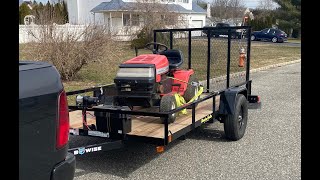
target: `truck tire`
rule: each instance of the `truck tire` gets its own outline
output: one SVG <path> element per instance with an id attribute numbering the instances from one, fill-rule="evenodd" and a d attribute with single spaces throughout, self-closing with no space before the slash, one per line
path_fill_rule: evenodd
<path id="1" fill-rule="evenodd" d="M 160 107 L 159 111 L 162 112 L 169 111 L 173 109 L 177 108 L 177 103 L 175 98 L 174 95 L 169 95 L 171 94 L 167 95 L 166 95 L 162 97 L 160 103 Z M 174 122 L 176 118 L 177 113 L 175 113 L 170 115 L 169 114 L 168 122 L 169 124 Z M 165 123 L 165 119 L 166 118 L 162 117 L 160 118 L 162 123 L 164 124 Z"/>
<path id="2" fill-rule="evenodd" d="M 183 97 L 187 103 L 189 101 L 198 93 L 198 88 L 194 86 L 191 85 L 191 82 L 195 82 L 199 83 L 199 82 L 195 75 L 193 74 L 192 74 L 189 79 L 188 83 L 187 88 L 183 96 Z M 200 98 L 199 96 L 198 100 Z"/>
<path id="3" fill-rule="evenodd" d="M 227 115 L 224 121 L 224 131 L 227 139 L 234 141 L 236 141 L 240 139 L 244 136 L 247 124 L 248 114 L 248 104 L 246 99 L 244 95 L 240 94 L 238 94 L 236 98 L 236 102 L 234 115 Z"/>

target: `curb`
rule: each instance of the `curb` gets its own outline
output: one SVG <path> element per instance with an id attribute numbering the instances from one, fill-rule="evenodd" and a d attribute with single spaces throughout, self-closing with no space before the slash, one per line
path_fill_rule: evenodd
<path id="1" fill-rule="evenodd" d="M 290 61 L 276 64 L 274 64 L 250 70 L 250 73 L 258 72 L 260 71 L 282 66 L 296 63 L 301 62 L 301 59 L 297 59 L 297 60 Z M 210 84 L 212 83 L 221 81 L 226 80 L 226 75 L 222 76 L 221 76 L 214 78 L 210 79 Z M 231 74 L 230 73 L 230 78 L 245 76 L 246 76 L 246 71 L 241 71 L 243 72 L 239 72 Z M 206 80 L 202 80 L 204 81 L 200 81 L 201 84 L 206 85 Z"/>
<path id="2" fill-rule="evenodd" d="M 301 59 L 297 59 L 297 60 L 290 61 L 282 63 L 270 65 L 254 69 L 250 70 L 250 72 L 255 72 L 259 71 L 273 68 L 277 67 L 281 67 L 282 66 L 296 63 L 301 62 Z"/>

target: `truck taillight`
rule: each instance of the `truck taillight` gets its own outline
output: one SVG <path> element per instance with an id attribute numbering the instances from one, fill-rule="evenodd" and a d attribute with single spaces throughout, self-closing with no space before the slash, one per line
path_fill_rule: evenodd
<path id="1" fill-rule="evenodd" d="M 56 148 L 59 149 L 63 147 L 67 144 L 69 136 L 69 118 L 68 105 L 65 91 L 64 90 L 59 94 L 58 101 L 58 122 L 57 131 L 56 144 Z"/>

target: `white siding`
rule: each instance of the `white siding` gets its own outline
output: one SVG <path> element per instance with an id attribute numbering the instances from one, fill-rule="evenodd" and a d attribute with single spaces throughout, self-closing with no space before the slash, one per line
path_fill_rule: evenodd
<path id="1" fill-rule="evenodd" d="M 78 0 L 67 0 L 67 7 L 68 13 L 69 23 L 72 24 L 77 24 L 78 22 Z"/>
<path id="2" fill-rule="evenodd" d="M 103 2 L 105 2 L 108 0 L 67 0 L 68 11 L 71 16 L 70 18 L 69 16 L 69 23 L 72 24 L 84 24 L 93 23 L 95 19 L 95 23 L 100 24 L 101 24 L 104 22 L 104 18 L 102 13 L 96 13 L 95 15 L 89 11 L 98 5 Z"/>

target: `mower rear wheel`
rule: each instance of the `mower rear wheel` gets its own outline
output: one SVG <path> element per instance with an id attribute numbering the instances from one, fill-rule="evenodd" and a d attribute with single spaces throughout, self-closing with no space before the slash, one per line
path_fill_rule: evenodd
<path id="1" fill-rule="evenodd" d="M 193 82 L 199 83 L 198 79 L 196 78 L 194 74 L 190 76 L 188 83 L 187 88 L 183 96 L 184 100 L 185 98 L 186 103 L 190 101 L 198 92 L 198 87 L 194 86 L 191 85 L 192 81 Z M 197 100 L 201 97 L 199 97 L 195 100 Z"/>
<path id="2" fill-rule="evenodd" d="M 176 108 L 177 108 L 177 103 L 175 98 L 174 95 L 166 95 L 162 97 L 160 103 L 160 112 L 164 112 L 172 110 Z M 175 121 L 177 113 L 175 113 L 170 115 L 169 114 L 168 123 L 173 123 Z M 161 122 L 164 123 L 165 123 L 165 118 L 163 117 L 161 117 Z"/>

